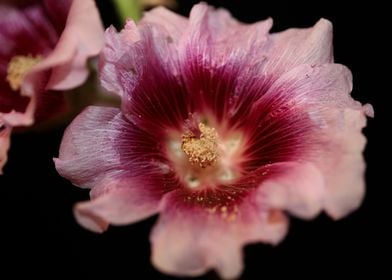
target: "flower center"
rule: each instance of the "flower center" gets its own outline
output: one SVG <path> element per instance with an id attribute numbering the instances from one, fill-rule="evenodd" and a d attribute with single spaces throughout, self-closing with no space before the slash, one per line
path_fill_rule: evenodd
<path id="1" fill-rule="evenodd" d="M 193 133 L 187 133 L 182 136 L 182 143 L 181 148 L 188 157 L 188 159 L 191 164 L 198 165 L 202 168 L 205 168 L 209 166 L 213 166 L 217 161 L 219 157 L 218 148 L 218 142 L 217 140 L 218 136 L 214 128 L 209 127 L 202 123 L 199 123 L 198 127 L 200 131 L 200 137 L 195 136 Z"/>
<path id="2" fill-rule="evenodd" d="M 42 60 L 42 56 L 39 55 L 35 56 L 30 55 L 26 56 L 17 55 L 17 56 L 12 57 L 8 65 L 7 72 L 6 80 L 7 80 L 12 90 L 16 91 L 20 89 L 22 84 L 23 79 L 28 71 L 29 71 Z"/>
<path id="3" fill-rule="evenodd" d="M 216 122 L 206 119 L 206 121 L 191 120 L 186 120 L 182 131 L 167 131 L 166 148 L 167 157 L 172 163 L 176 174 L 185 187 L 194 191 L 198 191 L 215 190 L 218 186 L 231 184 L 242 175 L 241 163 L 243 160 L 243 153 L 245 145 L 243 134 L 238 131 L 229 131 L 221 126 L 209 126 L 210 123 L 216 124 Z"/>

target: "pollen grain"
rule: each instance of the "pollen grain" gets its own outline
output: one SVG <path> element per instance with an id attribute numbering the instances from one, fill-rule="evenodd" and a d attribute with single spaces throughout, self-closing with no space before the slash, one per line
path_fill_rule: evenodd
<path id="1" fill-rule="evenodd" d="M 202 123 L 199 123 L 198 127 L 201 133 L 198 139 L 193 133 L 187 133 L 182 136 L 182 143 L 181 147 L 183 151 L 188 157 L 189 162 L 192 164 L 198 165 L 203 168 L 214 165 L 217 161 L 219 157 L 218 146 L 218 136 L 214 128 L 209 127 Z"/>

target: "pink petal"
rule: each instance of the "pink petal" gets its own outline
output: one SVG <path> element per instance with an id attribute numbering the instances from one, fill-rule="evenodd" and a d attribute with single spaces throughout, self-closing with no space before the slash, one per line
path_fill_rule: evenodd
<path id="1" fill-rule="evenodd" d="M 127 90 L 122 83 L 122 81 L 117 73 L 117 67 L 119 63 L 127 57 L 126 54 L 130 49 L 130 45 L 140 40 L 140 36 L 134 22 L 128 20 L 123 30 L 118 34 L 114 27 L 109 27 L 105 33 L 105 45 L 100 56 L 100 80 L 103 87 L 110 92 L 123 97 L 125 91 Z M 128 67 L 133 67 L 131 63 Z"/>
<path id="2" fill-rule="evenodd" d="M 365 112 L 361 110 L 345 109 L 343 112 L 331 109 L 329 115 L 340 115 L 339 119 L 332 118 L 327 121 L 328 126 L 323 136 L 326 144 L 326 149 L 317 163 L 324 174 L 326 185 L 325 209 L 329 215 L 336 219 L 342 218 L 359 207 L 363 199 L 365 192 L 365 182 L 364 178 L 365 164 L 362 154 L 367 140 L 361 132 L 362 128 L 366 126 L 366 119 Z"/>
<path id="3" fill-rule="evenodd" d="M 269 211 L 249 200 L 243 203 L 238 212 L 237 220 L 229 221 L 220 217 L 221 209 L 217 209 L 217 212 L 212 214 L 200 208 L 185 209 L 181 206 L 175 193 L 171 193 L 166 196 L 162 206 L 160 218 L 151 235 L 152 251 L 152 262 L 160 271 L 180 276 L 193 276 L 200 275 L 213 268 L 217 270 L 222 278 L 231 279 L 238 277 L 243 268 L 242 257 L 242 246 L 250 242 L 264 241 L 275 244 L 281 240 L 287 231 L 287 220 L 281 213 Z"/>
<path id="4" fill-rule="evenodd" d="M 371 117 L 369 118 L 374 118 L 374 109 L 372 105 L 370 104 L 364 104 L 362 108 L 366 116 Z"/>
<path id="5" fill-rule="evenodd" d="M 260 203 L 267 203 L 270 207 L 278 209 L 284 209 L 301 218 L 314 218 L 323 209 L 325 193 L 324 179 L 320 171 L 311 164 L 309 163 L 303 163 L 287 162 L 274 164 L 275 168 L 279 169 L 280 171 L 277 176 L 263 182 L 259 188 L 259 197 Z"/>
<path id="6" fill-rule="evenodd" d="M 238 22 L 225 10 L 221 9 L 216 10 L 204 4 L 194 5 L 190 15 L 188 28 L 184 31 L 184 35 L 179 47 L 180 65 L 187 92 L 191 93 L 195 103 L 195 110 L 204 113 L 213 112 L 219 122 L 232 118 L 237 119 L 243 115 L 242 105 L 252 103 L 254 99 L 252 94 L 240 94 L 244 92 L 249 92 L 249 87 L 244 90 L 257 77 L 263 76 L 259 73 L 254 76 L 254 68 L 263 63 L 265 58 L 264 51 L 268 41 L 269 33 L 273 21 L 270 19 L 249 25 Z M 260 87 L 257 91 L 260 95 Z"/>
<path id="7" fill-rule="evenodd" d="M 327 64 L 320 66 L 313 66 L 305 64 L 297 67 L 284 74 L 272 84 L 269 88 L 253 105 L 248 116 L 255 122 L 243 124 L 243 128 L 249 132 L 256 146 L 263 146 L 263 149 L 259 148 L 260 153 L 253 156 L 261 159 L 266 153 L 278 155 L 283 153 L 290 152 L 287 148 L 294 147 L 300 148 L 302 154 L 297 153 L 293 154 L 298 159 L 276 158 L 271 162 L 282 161 L 295 161 L 301 158 L 308 161 L 307 157 L 315 151 L 325 149 L 325 145 L 320 144 L 320 137 L 326 124 L 324 114 L 328 114 L 331 108 L 361 108 L 360 103 L 353 100 L 350 96 L 352 86 L 351 73 L 346 67 L 335 64 Z M 340 118 L 337 113 L 335 117 Z"/>
<path id="8" fill-rule="evenodd" d="M 183 35 L 188 23 L 188 19 L 169 10 L 163 7 L 158 7 L 146 12 L 145 12 L 141 22 L 149 23 L 163 26 L 165 29 L 167 34 L 169 34 L 171 40 L 172 40 L 176 43 L 178 43 Z"/>
<path id="9" fill-rule="evenodd" d="M 272 20 L 269 19 L 251 24 L 242 23 L 233 18 L 227 10 L 221 9 L 215 9 L 203 3 L 194 6 L 190 14 L 188 27 L 184 32 L 183 39 L 180 43 L 180 51 L 183 59 L 197 58 L 197 56 L 205 63 L 210 62 L 212 66 L 219 67 L 234 61 L 243 59 L 249 62 L 251 57 L 254 64 L 264 59 L 262 56 L 264 47 L 267 47 L 267 43 L 269 35 L 268 33 L 272 25 Z"/>
<path id="10" fill-rule="evenodd" d="M 56 169 L 61 175 L 80 187 L 92 188 L 91 195 L 92 201 L 79 203 L 75 208 L 75 215 L 79 223 L 90 230 L 101 232 L 105 230 L 110 223 L 116 225 L 131 223 L 147 217 L 156 213 L 161 198 L 167 190 L 165 186 L 168 180 L 167 175 L 169 168 L 158 156 L 154 159 L 154 153 L 158 153 L 155 138 L 150 138 L 142 131 L 134 127 L 120 112 L 118 108 L 94 107 L 89 107 L 76 118 L 66 131 L 61 145 L 59 158 L 55 159 Z M 150 156 L 146 160 L 146 155 Z"/>
<path id="11" fill-rule="evenodd" d="M 294 68 L 281 76 L 270 86 L 268 90 L 255 104 L 252 109 L 256 116 L 263 107 L 265 111 L 266 104 L 273 104 L 275 110 L 279 109 L 283 109 L 281 116 L 292 109 L 301 108 L 309 113 L 312 118 L 321 118 L 320 115 L 330 107 L 339 108 L 352 108 L 357 109 L 361 108 L 361 104 L 351 98 L 350 93 L 352 89 L 352 78 L 350 70 L 345 66 L 337 64 L 326 64 L 318 66 L 304 64 Z M 279 108 L 281 106 L 285 108 Z"/>
<path id="12" fill-rule="evenodd" d="M 36 77 L 40 73 L 50 69 L 52 70 L 49 82 L 45 89 L 63 90 L 77 87 L 85 81 L 89 73 L 86 63 L 87 59 L 98 54 L 103 46 L 103 29 L 99 14 L 94 1 L 90 0 L 73 0 L 68 16 L 66 26 L 53 52 L 48 56 L 31 71 L 30 75 L 26 75 L 24 90 L 33 89 Z"/>
<path id="13" fill-rule="evenodd" d="M 301 64 L 320 65 L 326 63 L 333 63 L 332 34 L 332 24 L 327 20 L 321 18 L 314 27 L 306 29 L 289 29 L 285 31 L 271 35 L 271 43 L 270 50 L 267 55 L 267 59 L 264 71 L 269 74 L 277 76 Z"/>
<path id="14" fill-rule="evenodd" d="M 60 149 L 59 157 L 54 159 L 57 171 L 64 177 L 72 181 L 74 184 L 84 188 L 94 188 L 101 185 L 102 180 L 108 181 L 113 185 L 112 181 L 117 181 L 132 177 L 143 177 L 150 181 L 157 177 L 161 178 L 160 183 L 156 183 L 156 188 L 162 196 L 165 191 L 163 183 L 170 170 L 166 159 L 162 157 L 156 138 L 137 128 L 124 117 L 117 108 L 99 107 L 87 107 L 71 124 L 65 132 Z M 155 190 L 146 188 L 145 191 L 149 191 L 154 192 Z"/>
<path id="15" fill-rule="evenodd" d="M 214 267 L 218 270 L 222 278 L 234 278 L 238 277 L 243 268 L 241 247 L 227 234 L 221 231 L 216 233 L 208 229 L 204 228 L 204 230 L 195 228 L 196 226 L 205 227 L 204 223 L 199 225 L 199 221 L 191 221 L 187 219 L 176 217 L 160 218 L 154 229 L 151 238 L 152 246 L 152 263 L 160 270 L 165 273 L 180 276 L 197 276 L 203 274 Z"/>
<path id="16" fill-rule="evenodd" d="M 189 94 L 193 94 L 198 108 L 205 107 L 205 102 L 222 115 L 228 108 L 216 100 L 234 100 L 234 106 L 238 106 L 240 98 L 233 98 L 208 94 L 212 91 L 225 95 L 237 92 L 234 82 L 226 83 L 231 78 L 245 77 L 249 68 L 248 62 L 257 63 L 251 55 L 264 45 L 271 25 L 271 20 L 251 25 L 242 24 L 233 19 L 226 11 L 222 10 L 215 11 L 202 4 L 193 9 L 188 28 L 181 31 L 187 22 L 163 8 L 155 9 L 142 20 L 138 30 L 133 23 L 128 23 L 120 34 L 116 35 L 113 29 L 109 29 L 106 34 L 106 45 L 100 66 L 102 83 L 105 88 L 120 95 L 126 92 L 130 96 L 124 99 L 123 109 L 128 112 L 127 116 L 135 123 L 150 131 L 155 128 L 156 122 L 145 123 L 149 120 L 159 118 L 167 119 L 165 125 L 175 126 L 188 117 L 189 107 L 192 102 L 187 100 Z M 216 57 L 217 62 L 211 61 L 212 69 L 203 67 L 204 62 Z M 245 50 L 230 56 L 231 50 L 238 48 Z M 206 88 L 202 79 L 211 79 L 210 87 Z M 185 85 L 180 84 L 179 75 L 186 76 Z M 235 42 L 243 42 L 238 46 L 230 40 L 234 37 L 240 38 Z M 178 69 L 178 50 L 180 55 L 182 69 Z M 226 53 L 214 53 L 224 49 Z M 182 22 L 178 28 L 173 27 L 178 23 Z M 154 14 L 158 14 L 158 19 L 153 18 Z M 198 43 L 204 47 L 199 50 Z M 141 107 L 149 107 L 147 111 Z M 193 53 L 193 47 L 198 48 Z"/>
<path id="17" fill-rule="evenodd" d="M 127 178 L 129 179 L 115 180 L 111 181 L 105 180 L 101 181 L 102 187 L 98 186 L 98 189 L 105 189 L 103 192 L 97 195 L 92 192 L 92 201 L 82 202 L 75 205 L 74 212 L 75 217 L 80 224 L 91 231 L 98 232 L 102 232 L 106 230 L 109 224 L 118 225 L 123 225 L 139 221 L 157 213 L 159 204 L 159 196 L 153 196 L 144 190 L 148 181 L 137 178 Z"/>
<path id="18" fill-rule="evenodd" d="M 301 65 L 284 74 L 271 86 L 269 90 L 253 107 L 254 118 L 257 118 L 261 108 L 266 109 L 266 104 L 271 103 L 276 108 L 269 110 L 276 112 L 273 117 L 281 119 L 295 112 L 298 117 L 301 111 L 307 112 L 307 117 L 312 122 L 313 132 L 306 140 L 312 139 L 308 144 L 312 146 L 307 148 L 310 153 L 304 159 L 315 163 L 318 169 L 322 171 L 325 182 L 326 196 L 324 206 L 328 213 L 335 218 L 340 218 L 357 208 L 362 200 L 364 192 L 364 180 L 363 176 L 364 166 L 362 155 L 365 143 L 365 139 L 361 132 L 366 123 L 365 114 L 372 115 L 372 109 L 370 105 L 366 105 L 363 109 L 360 103 L 351 99 L 352 81 L 351 73 L 345 66 L 334 64 L 326 64 L 321 66 Z M 306 120 L 305 114 L 302 118 Z"/>
<path id="19" fill-rule="evenodd" d="M 79 115 L 66 130 L 60 147 L 59 158 L 55 159 L 57 171 L 63 176 L 69 179 L 75 184 L 84 187 L 91 188 L 95 186 L 95 182 L 100 180 L 105 174 L 117 168 L 121 170 L 121 166 L 120 157 L 113 141 L 117 133 L 116 127 L 126 126 L 119 115 L 120 111 L 116 108 L 96 107 L 89 107 Z"/>
<path id="20" fill-rule="evenodd" d="M 2 169 L 5 164 L 7 161 L 7 153 L 10 146 L 10 140 L 11 128 L 7 126 L 0 122 L 0 175 L 4 174 L 3 173 Z M 0 118 L 1 120 L 1 116 L 0 114 Z"/>
<path id="21" fill-rule="evenodd" d="M 167 34 L 158 26 L 141 23 L 137 30 L 133 23 L 129 22 L 126 26 L 124 31 L 117 35 L 110 29 L 105 36 L 108 42 L 104 52 L 106 56 L 101 62 L 100 68 L 104 85 L 115 82 L 108 90 L 119 90 L 122 100 L 122 107 L 125 114 L 132 122 L 150 133 L 155 133 L 169 126 L 179 126 L 183 119 L 188 118 L 187 93 L 181 86 L 181 82 L 178 75 L 177 54 L 173 45 L 167 39 Z M 113 51 L 112 46 L 117 45 L 119 40 L 126 48 Z M 157 125 L 156 119 L 161 119 L 162 123 Z"/>

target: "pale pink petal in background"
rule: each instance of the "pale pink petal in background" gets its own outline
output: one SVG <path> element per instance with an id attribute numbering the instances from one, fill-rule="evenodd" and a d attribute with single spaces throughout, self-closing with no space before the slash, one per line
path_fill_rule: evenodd
<path id="1" fill-rule="evenodd" d="M 0 122 L 1 127 L 0 128 L 0 175 L 4 174 L 2 169 L 5 164 L 7 161 L 7 153 L 10 146 L 10 139 L 11 129 Z"/>
<path id="2" fill-rule="evenodd" d="M 65 107 L 65 102 L 62 91 L 72 89 L 81 85 L 86 81 L 89 73 L 88 59 L 98 55 L 103 46 L 103 26 L 94 0 L 46 0 L 30 2 L 24 6 L 13 6 L 4 4 L 0 4 L 0 37 L 2 41 L 0 52 L 0 113 L 1 122 L 10 127 L 29 126 L 36 122 L 44 121 L 63 112 Z M 41 60 L 23 75 L 20 88 L 15 89 L 10 87 L 7 79 L 9 63 L 15 56 L 26 57 L 40 57 Z M 7 150 L 5 145 L 3 151 Z"/>

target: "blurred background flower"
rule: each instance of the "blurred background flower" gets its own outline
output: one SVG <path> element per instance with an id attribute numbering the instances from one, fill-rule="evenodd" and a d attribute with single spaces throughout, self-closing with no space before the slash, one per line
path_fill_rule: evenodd
<path id="1" fill-rule="evenodd" d="M 92 57 L 98 55 L 103 45 L 103 27 L 94 0 L 45 0 L 41 1 L 18 2 L 19 6 L 8 3 L 0 5 L 0 37 L 2 41 L 0 53 L 0 125 L 5 131 L 0 134 L 1 138 L 8 137 L 12 128 L 26 126 L 45 121 L 61 113 L 65 110 L 66 103 L 62 91 L 76 88 L 85 82 L 90 72 L 86 61 Z M 0 150 L 0 173 L 5 162 L 7 149 L 9 145 L 9 140 L 2 140 Z"/>

